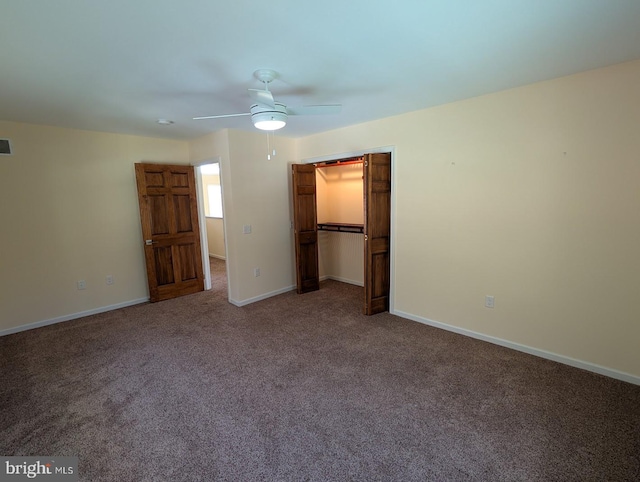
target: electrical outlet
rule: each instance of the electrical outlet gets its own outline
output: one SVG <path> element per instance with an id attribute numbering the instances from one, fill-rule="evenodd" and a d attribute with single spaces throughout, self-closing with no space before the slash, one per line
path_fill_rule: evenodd
<path id="1" fill-rule="evenodd" d="M 78 280 L 77 283 L 77 289 L 80 290 L 85 290 L 86 288 L 86 281 L 84 280 Z"/>
<path id="2" fill-rule="evenodd" d="M 107 285 L 113 285 L 114 283 L 114 279 L 112 275 L 107 275 L 105 279 Z"/>
<path id="3" fill-rule="evenodd" d="M 490 296 L 489 295 L 485 296 L 485 307 L 490 308 L 494 308 L 495 304 L 494 296 Z"/>
<path id="4" fill-rule="evenodd" d="M 259 277 L 260 275 L 260 269 L 261 268 L 258 267 L 254 268 L 254 275 L 255 277 Z"/>
<path id="5" fill-rule="evenodd" d="M 243 234 L 251 234 L 251 225 L 244 225 L 243 228 Z"/>

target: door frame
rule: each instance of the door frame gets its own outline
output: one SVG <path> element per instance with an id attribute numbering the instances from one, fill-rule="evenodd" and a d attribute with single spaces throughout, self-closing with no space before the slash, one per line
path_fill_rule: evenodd
<path id="1" fill-rule="evenodd" d="M 300 164 L 311 164 L 337 160 L 354 157 L 358 157 L 373 153 L 391 153 L 391 218 L 390 222 L 391 226 L 390 247 L 390 277 L 389 300 L 389 313 L 395 314 L 395 248 L 396 244 L 395 240 L 396 232 L 396 198 L 397 194 L 396 183 L 397 176 L 396 173 L 397 159 L 394 145 L 390 146 L 385 146 L 327 155 L 303 159 L 298 162 Z"/>
<path id="2" fill-rule="evenodd" d="M 206 219 L 204 207 L 204 196 L 202 190 L 202 175 L 199 168 L 204 165 L 216 163 L 220 166 L 220 181 L 222 197 L 223 220 L 223 224 L 225 248 L 225 266 L 227 277 L 229 281 L 229 263 L 227 235 L 227 218 L 225 210 L 224 195 L 224 182 L 222 172 L 222 159 L 220 155 L 215 157 L 193 162 L 190 165 L 194 167 L 196 178 L 196 184 L 198 185 L 197 192 L 198 216 L 200 225 L 203 267 L 205 275 L 205 290 L 210 290 L 212 287 L 211 274 L 208 249 L 208 243 L 206 227 Z M 230 283 L 228 282 L 227 286 L 228 291 L 227 296 L 229 300 L 229 291 Z"/>

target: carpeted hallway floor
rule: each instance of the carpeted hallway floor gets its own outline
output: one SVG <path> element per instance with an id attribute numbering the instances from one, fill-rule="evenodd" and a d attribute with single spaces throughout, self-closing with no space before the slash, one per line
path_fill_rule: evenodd
<path id="1" fill-rule="evenodd" d="M 214 290 L 163 302 L 135 306 L 0 338 L 0 453 L 4 455 L 78 455 L 81 481 L 134 481 L 346 481 L 640 481 L 640 387 L 402 319 L 386 313 L 370 317 L 361 314 L 362 288 L 333 281 L 324 282 L 320 291 L 299 296 L 291 292 L 241 308 L 228 304 L 222 262 L 214 259 Z"/>

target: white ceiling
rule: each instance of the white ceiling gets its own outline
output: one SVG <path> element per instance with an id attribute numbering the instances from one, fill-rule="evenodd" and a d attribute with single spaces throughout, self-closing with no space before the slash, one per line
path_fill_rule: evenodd
<path id="1" fill-rule="evenodd" d="M 0 12 L 0 119 L 102 131 L 187 139 L 227 127 L 253 130 L 249 117 L 196 121 L 191 117 L 249 111 L 250 102 L 246 89 L 263 86 L 251 76 L 257 68 L 275 68 L 282 77 L 270 85 L 276 99 L 290 106 L 338 102 L 344 105 L 339 115 L 291 117 L 280 135 L 297 137 L 640 58 L 640 0 L 323 0 L 315 2 L 300 0 L 57 0 L 53 1 L 3 0 Z M 173 120 L 176 124 L 162 127 L 155 122 L 159 117 Z"/>

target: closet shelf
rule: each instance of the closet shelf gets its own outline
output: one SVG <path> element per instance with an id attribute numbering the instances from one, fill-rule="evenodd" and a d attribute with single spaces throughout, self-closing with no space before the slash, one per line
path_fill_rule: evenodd
<path id="1" fill-rule="evenodd" d="M 364 224 L 334 223 L 317 223 L 318 230 L 329 231 L 347 232 L 354 233 L 364 233 Z"/>

